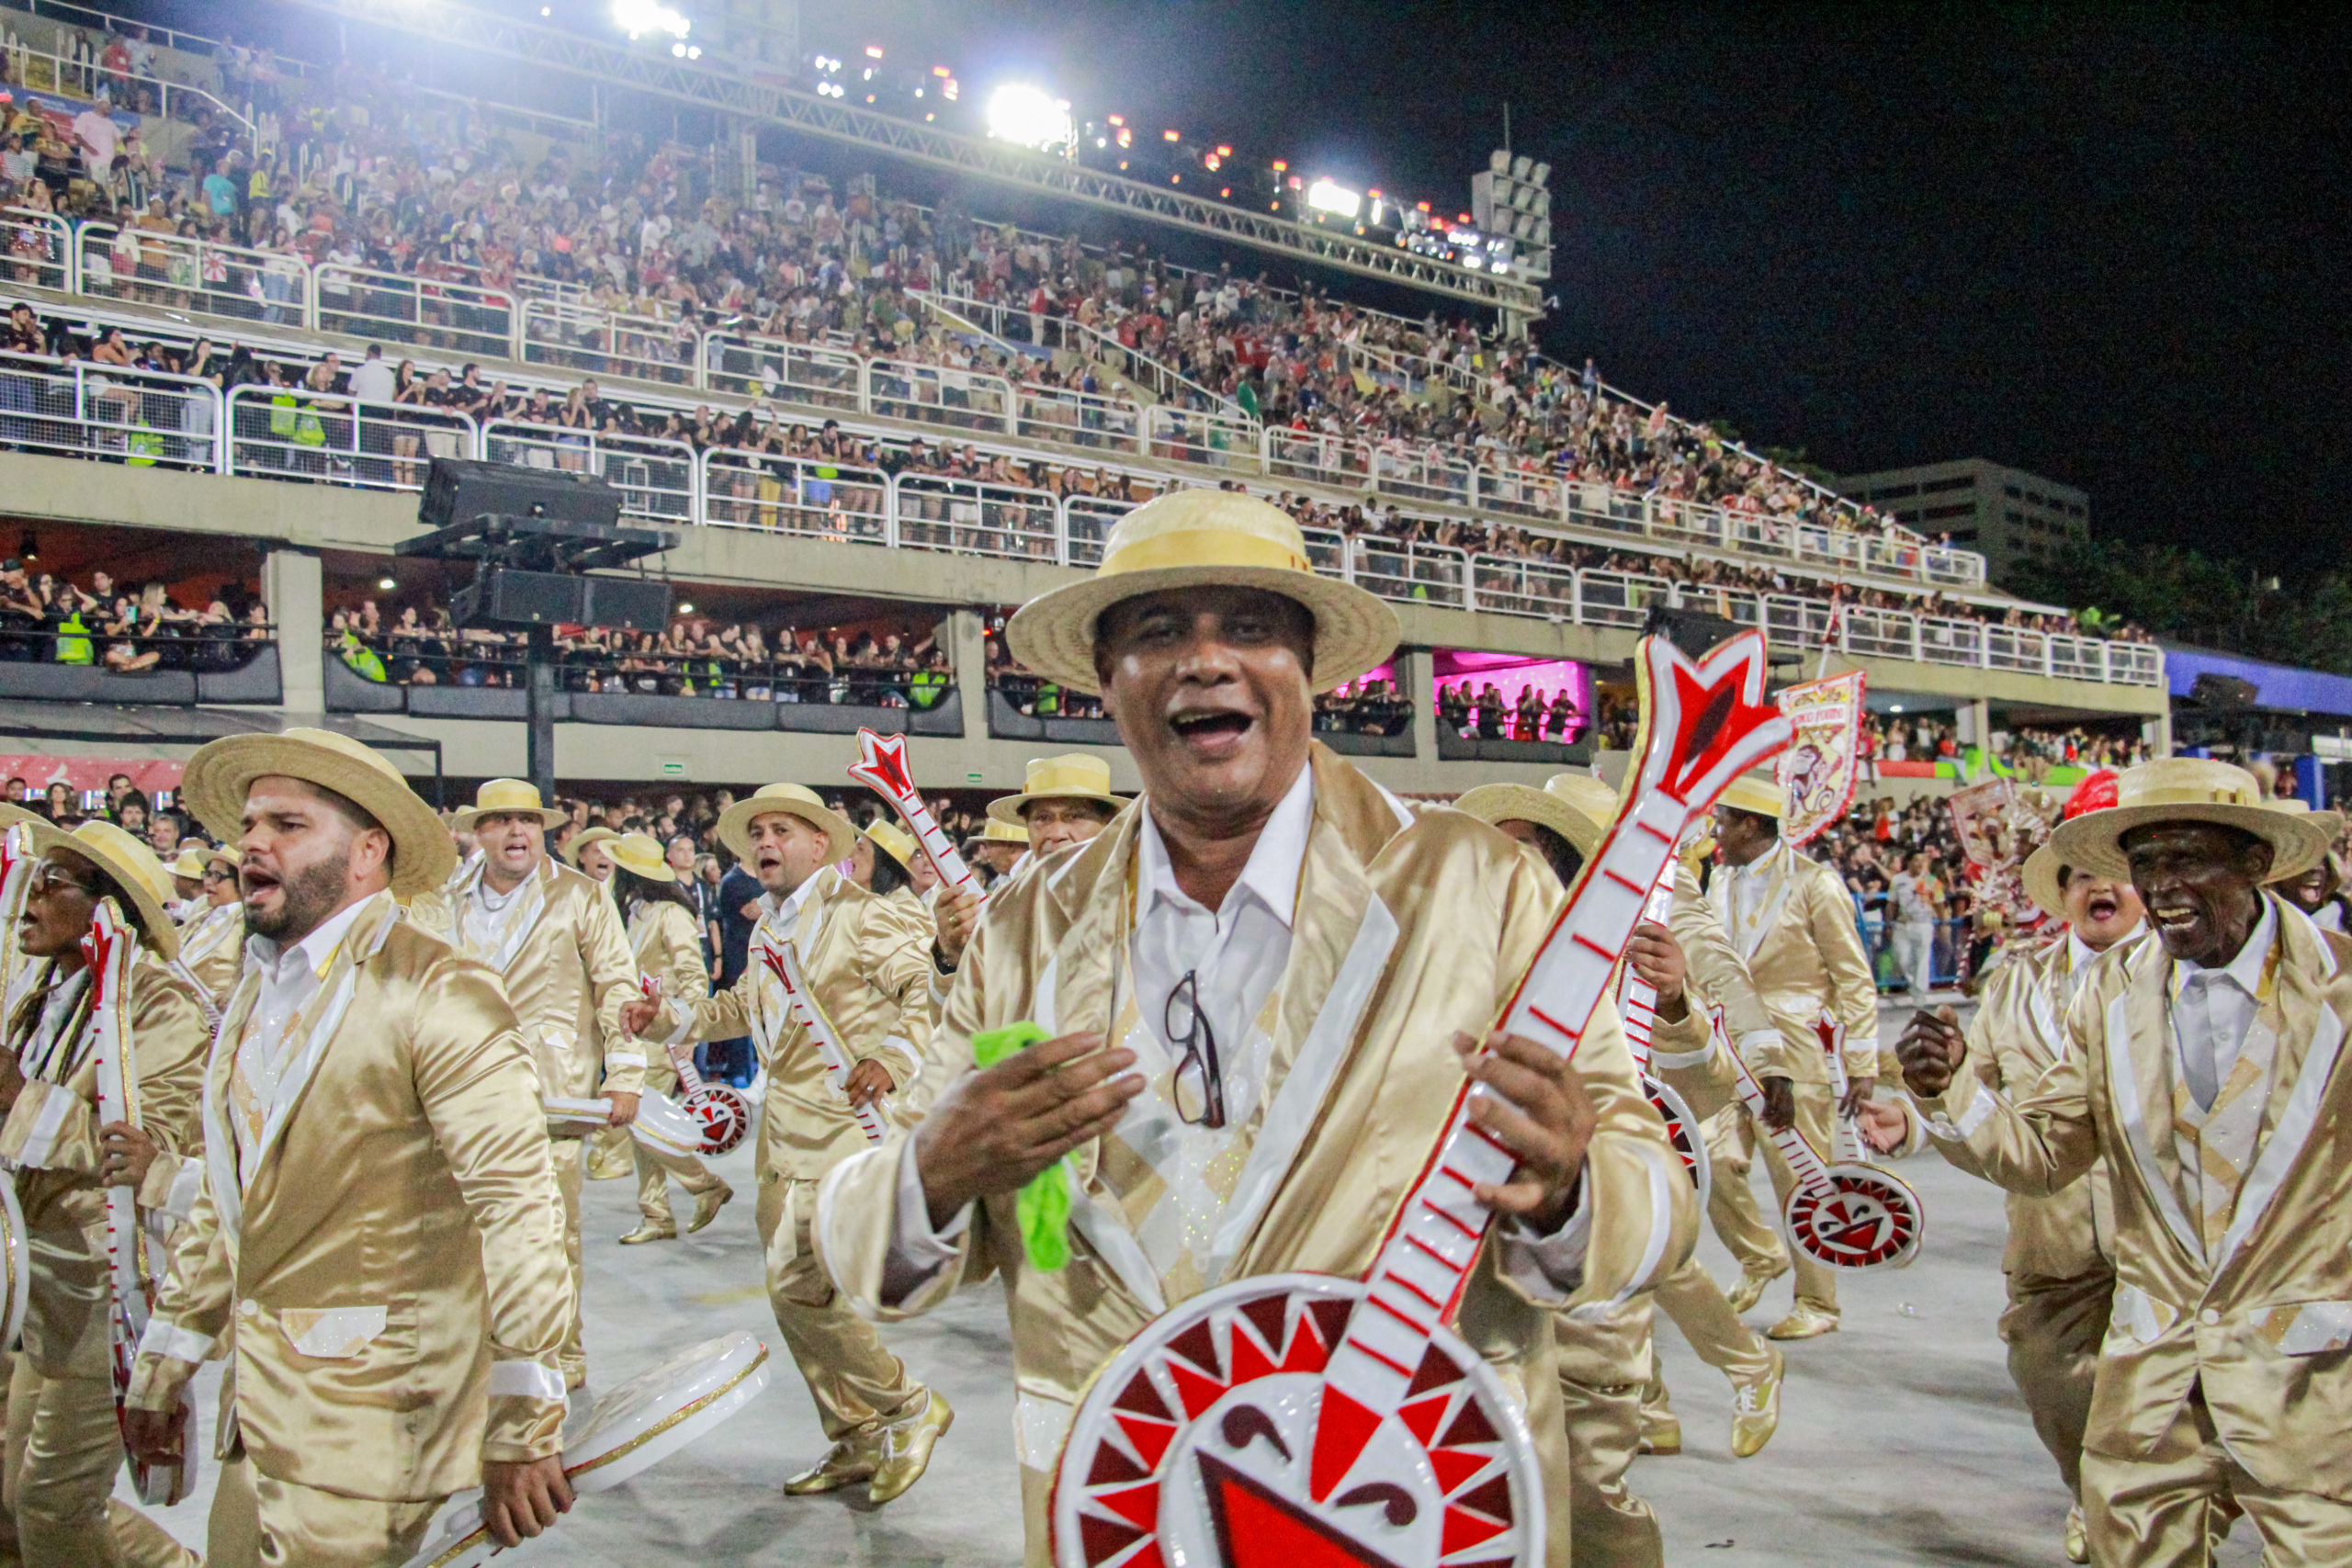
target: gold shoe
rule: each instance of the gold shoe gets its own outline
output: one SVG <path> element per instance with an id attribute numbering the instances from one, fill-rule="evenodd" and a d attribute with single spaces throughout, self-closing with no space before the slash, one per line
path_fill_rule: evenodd
<path id="1" fill-rule="evenodd" d="M 1839 1326 L 1839 1319 L 1836 1314 L 1800 1302 L 1788 1315 L 1766 1332 L 1769 1338 L 1781 1341 L 1809 1338 L 1837 1332 Z"/>
<path id="2" fill-rule="evenodd" d="M 1780 1410 L 1780 1395 L 1785 1370 L 1784 1357 L 1776 1349 L 1770 1349 L 1770 1370 L 1753 1382 L 1735 1384 L 1735 1409 L 1732 1421 L 1731 1448 L 1734 1458 L 1743 1459 L 1754 1456 L 1765 1447 L 1776 1431 Z"/>
<path id="3" fill-rule="evenodd" d="M 863 1431 L 839 1440 L 815 1464 L 786 1480 L 782 1489 L 787 1496 L 801 1496 L 829 1493 L 876 1475 L 880 1449 L 876 1433 Z"/>
<path id="4" fill-rule="evenodd" d="M 721 1181 L 713 1187 L 695 1196 L 696 1208 L 694 1219 L 687 1227 L 686 1234 L 693 1235 L 707 1227 L 716 1218 L 719 1212 L 734 1195 L 730 1187 Z"/>
<path id="5" fill-rule="evenodd" d="M 870 1501 L 877 1506 L 888 1503 L 907 1492 L 924 1473 L 936 1443 L 953 1424 L 954 1413 L 945 1399 L 934 1391 L 928 1391 L 926 1406 L 918 1415 L 894 1423 L 881 1430 L 881 1461 L 874 1472 L 869 1490 Z"/>
<path id="6" fill-rule="evenodd" d="M 1765 1290 L 1772 1281 L 1789 1271 L 1791 1266 L 1785 1258 L 1766 1273 L 1759 1274 L 1752 1270 L 1744 1270 L 1741 1282 L 1726 1294 L 1728 1303 L 1735 1314 L 1743 1314 L 1755 1306 Z"/>
<path id="7" fill-rule="evenodd" d="M 1682 1438 L 1679 1417 L 1669 1415 L 1660 1418 L 1645 1417 L 1642 1424 L 1639 1441 L 1639 1453 L 1665 1457 L 1679 1455 L 1682 1450 Z"/>
<path id="8" fill-rule="evenodd" d="M 2086 1524 L 2083 1507 L 2078 1504 L 2071 1507 L 2065 1523 L 2064 1537 L 2064 1552 L 2069 1562 L 2077 1564 L 2086 1564 L 2090 1560 L 2086 1533 Z"/>
<path id="9" fill-rule="evenodd" d="M 676 1239 L 677 1234 L 673 1224 L 660 1224 L 650 1221 L 643 1221 L 636 1230 L 618 1239 L 621 1246 L 636 1246 L 654 1242 Z"/>

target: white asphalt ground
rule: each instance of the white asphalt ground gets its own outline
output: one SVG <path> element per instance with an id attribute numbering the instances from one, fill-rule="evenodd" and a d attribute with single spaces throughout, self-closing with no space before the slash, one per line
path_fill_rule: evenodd
<path id="1" fill-rule="evenodd" d="M 2058 1564 L 2066 1498 L 2010 1383 L 1994 1325 L 2003 1302 L 2001 1195 L 1926 1154 L 1905 1168 L 1928 1206 L 1928 1242 L 1909 1269 L 1841 1280 L 1842 1332 L 1787 1348 L 1790 1368 L 1779 1435 L 1760 1456 L 1735 1462 L 1728 1453 L 1729 1389 L 1665 1325 L 1659 1338 L 1686 1442 L 1681 1456 L 1638 1461 L 1632 1482 L 1662 1517 L 1669 1562 L 1705 1568 L 1819 1568 L 1825 1564 Z M 719 1166 L 740 1196 L 702 1236 L 630 1249 L 614 1244 L 635 1222 L 633 1182 L 591 1183 L 587 1224 L 589 1344 L 594 1382 L 606 1387 L 659 1359 L 666 1347 L 743 1328 L 776 1346 L 776 1377 L 763 1394 L 718 1431 L 624 1488 L 585 1500 L 537 1560 L 574 1568 L 870 1564 L 903 1568 L 996 1568 L 1022 1559 L 1003 1303 L 993 1286 L 969 1292 L 925 1320 L 889 1330 L 891 1346 L 954 1404 L 959 1416 L 922 1483 L 885 1510 L 866 1506 L 860 1489 L 814 1500 L 786 1499 L 777 1483 L 825 1446 L 805 1391 L 776 1341 L 762 1289 L 748 1145 Z M 200 1549 L 209 1486 L 164 1517 L 175 1534 Z M 1790 1286 L 1783 1278 L 1748 1317 L 1761 1329 L 1787 1309 Z M 1708 1232 L 1701 1256 L 1721 1281 L 1735 1277 L 1729 1257 Z M 2259 1555 L 2242 1526 L 2222 1562 L 2250 1568 Z"/>

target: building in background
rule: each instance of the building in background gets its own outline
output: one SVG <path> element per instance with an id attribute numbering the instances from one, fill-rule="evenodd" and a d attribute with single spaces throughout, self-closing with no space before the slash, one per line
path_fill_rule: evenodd
<path id="1" fill-rule="evenodd" d="M 1836 485 L 1849 498 L 1868 503 L 1931 538 L 1948 533 L 1952 546 L 1984 554 L 1990 580 L 2002 583 L 2018 561 L 2051 556 L 2065 543 L 2088 537 L 2087 492 L 2030 473 L 1975 457 L 1844 477 Z"/>

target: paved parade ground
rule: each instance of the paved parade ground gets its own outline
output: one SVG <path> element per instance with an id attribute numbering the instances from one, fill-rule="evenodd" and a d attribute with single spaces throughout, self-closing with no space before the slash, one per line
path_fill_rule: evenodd
<path id="1" fill-rule="evenodd" d="M 1906 1270 L 1841 1280 L 1842 1332 L 1792 1346 L 1780 1433 L 1760 1456 L 1736 1462 L 1728 1456 L 1729 1391 L 1661 1319 L 1660 1341 L 1686 1441 L 1681 1456 L 1638 1461 L 1632 1483 L 1662 1517 L 1669 1562 L 1709 1568 L 1811 1568 L 1851 1564 L 2057 1564 L 2066 1499 L 2008 1379 L 1994 1325 L 2003 1302 L 2001 1194 L 1927 1153 L 1903 1168 L 1927 1204 L 1928 1235 L 1921 1258 Z M 574 1568 L 870 1564 L 881 1568 L 1000 1568 L 1021 1562 L 1021 1537 L 1004 1304 L 993 1282 L 922 1321 L 888 1329 L 889 1344 L 955 1404 L 958 1417 L 922 1483 L 886 1509 L 869 1509 L 859 1488 L 818 1500 L 786 1500 L 777 1484 L 825 1447 L 806 1393 L 779 1343 L 761 1290 L 749 1144 L 718 1165 L 739 1197 L 702 1236 L 628 1249 L 614 1241 L 636 1224 L 633 1181 L 591 1183 L 586 1224 L 591 1376 L 603 1388 L 657 1360 L 665 1347 L 744 1328 L 775 1351 L 775 1379 L 761 1398 L 710 1436 L 622 1490 L 586 1500 L 536 1560 Z M 207 1492 L 164 1517 L 180 1537 L 200 1547 Z M 1702 1258 L 1721 1282 L 1735 1278 L 1729 1257 L 1702 1224 Z M 1767 1327 L 1790 1303 L 1785 1277 L 1747 1318 Z M 2248 1568 L 2258 1560 L 2250 1530 L 2241 1529 L 2222 1562 Z M 208 1369 L 203 1429 L 209 1433 L 217 1369 Z M 673 1190 L 682 1216 L 692 1201 Z"/>

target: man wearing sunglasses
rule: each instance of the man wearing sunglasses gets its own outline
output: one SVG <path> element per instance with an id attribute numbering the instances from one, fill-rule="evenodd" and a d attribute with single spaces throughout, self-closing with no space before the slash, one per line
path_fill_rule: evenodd
<path id="1" fill-rule="evenodd" d="M 1601 1006 L 1571 1067 L 1538 1044 L 1486 1032 L 1547 932 L 1559 893 L 1549 874 L 1487 825 L 1457 812 L 1414 814 L 1351 765 L 1311 742 L 1312 697 L 1385 661 L 1399 635 L 1392 612 L 1369 593 L 1307 570 L 1302 536 L 1286 513 L 1238 493 L 1189 490 L 1158 499 L 1121 519 L 1094 578 L 1033 601 L 1008 629 L 1023 665 L 1067 687 L 1102 693 L 1143 778 L 1144 793 L 1091 841 L 997 889 L 966 954 L 908 1106 L 925 1120 L 834 1168 L 822 1186 L 814 1244 L 846 1297 L 885 1318 L 919 1313 L 993 1269 L 1007 1275 L 1031 1560 L 1045 1556 L 1046 1483 L 1080 1393 L 1102 1363 L 1159 1312 L 1224 1282 L 1295 1269 L 1359 1276 L 1379 1247 L 1402 1191 L 1443 1132 L 1465 1076 L 1490 1088 L 1473 1118 L 1521 1162 L 1510 1180 L 1476 1188 L 1498 1225 L 1460 1305 L 1463 1332 L 1521 1390 L 1544 1466 L 1550 1529 L 1567 1538 L 1567 1464 L 1548 1311 L 1650 1287 L 1683 1260 L 1695 1225 L 1690 1189 L 1636 1086 L 1614 1010 Z M 1073 1149 L 1083 1183 L 1069 1267 L 1047 1273 L 1026 1263 L 1014 1195 L 1029 1178 Z M 974 1034 L 1024 1021 L 1049 1036 L 986 1071 L 972 1071 Z"/>

